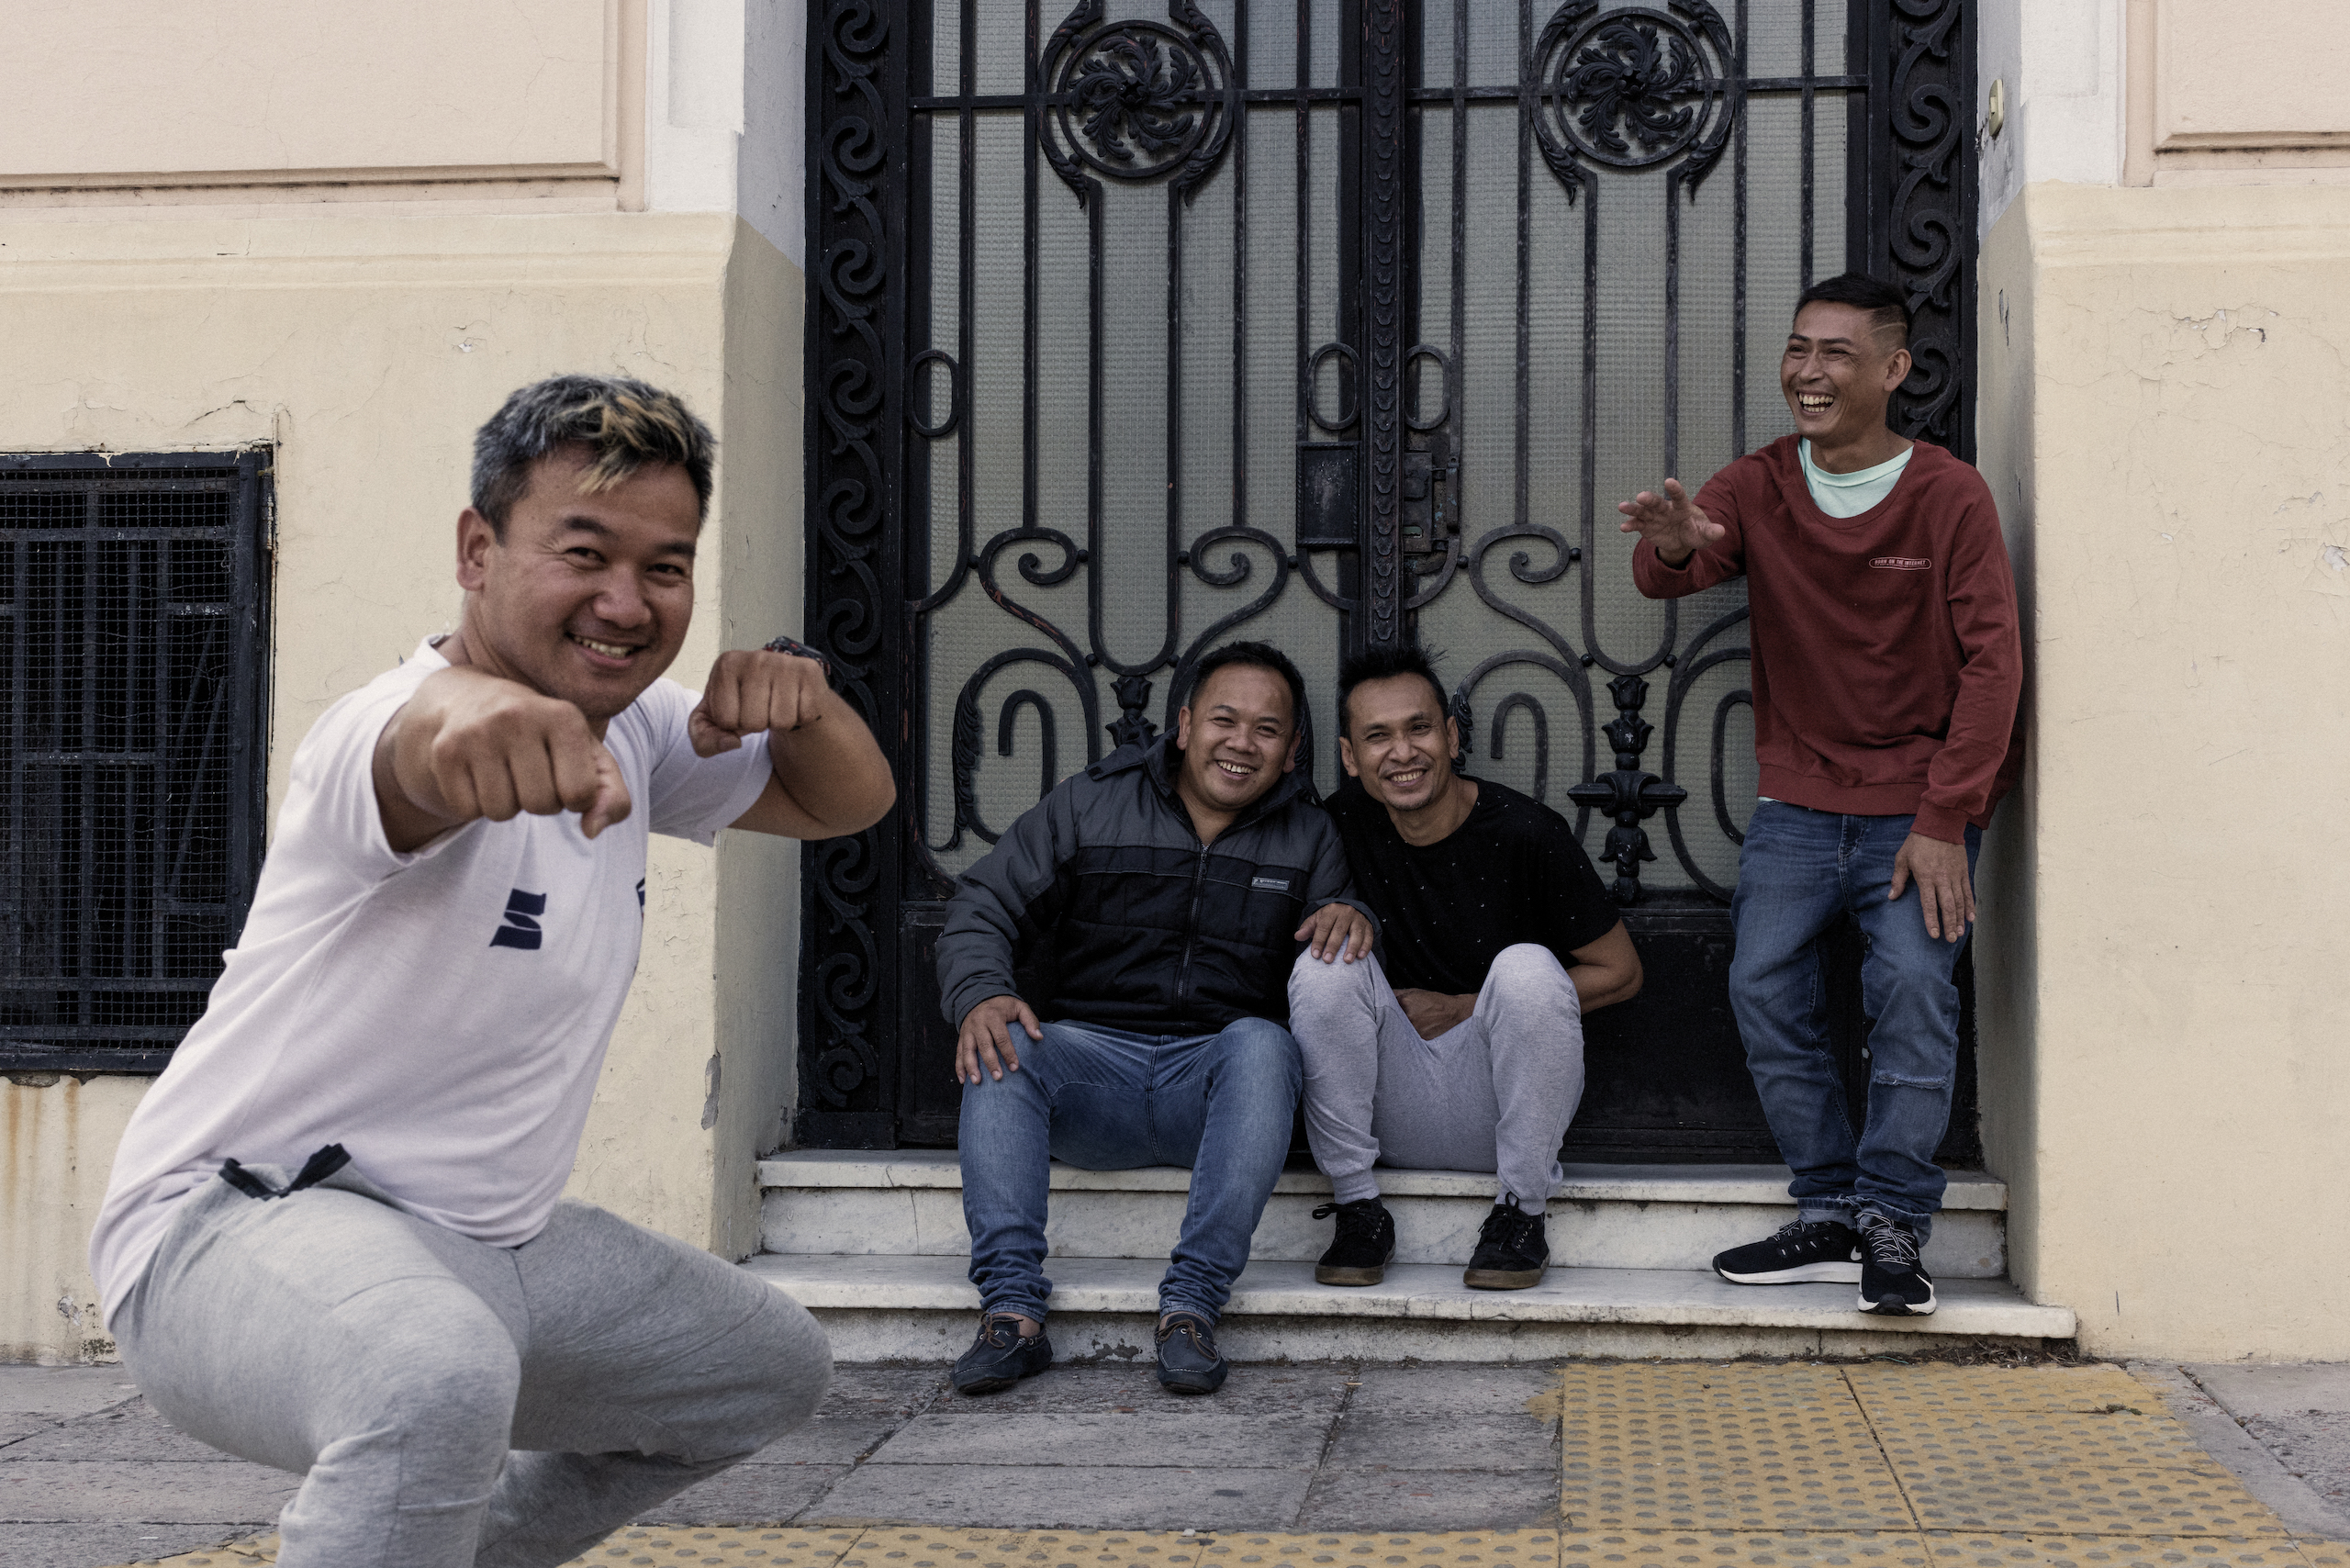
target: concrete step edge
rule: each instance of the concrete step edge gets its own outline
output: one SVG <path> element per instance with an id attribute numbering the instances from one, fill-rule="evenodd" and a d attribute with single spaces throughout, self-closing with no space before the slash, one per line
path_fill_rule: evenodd
<path id="1" fill-rule="evenodd" d="M 1784 1165 L 1639 1165 L 1575 1163 L 1563 1166 L 1564 1180 L 1553 1201 L 1710 1204 L 1787 1206 L 1789 1172 Z M 954 1150 L 903 1149 L 891 1151 L 803 1150 L 783 1152 L 758 1161 L 758 1184 L 764 1190 L 844 1188 L 901 1189 L 960 1189 L 959 1167 Z M 1184 1193 L 1192 1172 L 1181 1167 L 1147 1167 L 1117 1171 L 1086 1170 L 1055 1162 L 1050 1172 L 1054 1191 Z M 1461 1199 L 1490 1205 L 1494 1199 L 1494 1176 L 1488 1172 L 1381 1170 L 1378 1174 L 1383 1196 Z M 2005 1183 L 1980 1171 L 1952 1170 L 1944 1208 L 2004 1211 L 2008 1201 Z M 1277 1182 L 1275 1193 L 1323 1196 L 1330 1193 L 1329 1179 L 1314 1170 L 1288 1170 Z"/>
<path id="2" fill-rule="evenodd" d="M 1527 1291 L 1484 1292 L 1465 1289 L 1458 1269 L 1443 1265 L 1393 1265 L 1381 1286 L 1344 1290 L 1315 1284 L 1310 1262 L 1251 1262 L 1236 1285 L 1225 1320 L 1267 1317 L 1421 1321 L 1436 1333 L 1448 1324 L 1595 1324 L 1903 1334 L 1912 1332 L 2021 1338 L 2071 1338 L 2077 1324 L 2071 1309 L 2031 1303 L 2009 1281 L 1937 1281 L 1940 1310 L 1930 1318 L 1885 1318 L 1857 1312 L 1851 1285 L 1740 1287 L 1702 1271 L 1552 1269 L 1541 1285 Z M 974 1314 L 979 1302 L 958 1258 L 848 1257 L 762 1253 L 743 1266 L 810 1309 Z M 1163 1260 L 1064 1258 L 1047 1261 L 1056 1313 L 1148 1314 L 1155 1310 Z"/>

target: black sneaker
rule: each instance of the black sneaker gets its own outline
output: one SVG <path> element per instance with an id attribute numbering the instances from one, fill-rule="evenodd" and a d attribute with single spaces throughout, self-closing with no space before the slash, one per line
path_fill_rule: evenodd
<path id="1" fill-rule="evenodd" d="M 1497 1202 L 1481 1228 L 1480 1239 L 1463 1276 L 1463 1284 L 1472 1289 L 1507 1290 L 1529 1288 L 1539 1283 L 1547 1268 L 1549 1252 L 1545 1229 L 1546 1216 L 1524 1214 L 1512 1201 Z"/>
<path id="2" fill-rule="evenodd" d="M 1852 1227 L 1835 1221 L 1796 1221 L 1784 1226 L 1766 1239 L 1721 1252 L 1713 1259 L 1713 1270 L 1728 1282 L 1743 1284 L 1772 1284 L 1814 1282 L 1857 1282 L 1862 1277 L 1860 1238 Z"/>
<path id="3" fill-rule="evenodd" d="M 1926 1316 L 1933 1314 L 1937 1305 L 1931 1280 L 1921 1265 L 1918 1237 L 1908 1225 L 1872 1213 L 1862 1215 L 1860 1234 L 1863 1260 L 1860 1274 L 1859 1311 L 1886 1316 Z"/>
<path id="4" fill-rule="evenodd" d="M 1176 1394 L 1203 1394 L 1214 1392 L 1225 1380 L 1230 1365 L 1214 1346 L 1212 1326 L 1192 1311 L 1178 1309 L 1164 1316 L 1156 1332 L 1158 1375 L 1163 1388 Z"/>
<path id="5" fill-rule="evenodd" d="M 1346 1286 L 1368 1286 L 1382 1282 L 1384 1266 L 1393 1258 L 1395 1232 L 1393 1217 L 1377 1196 L 1344 1204 L 1326 1203 L 1313 1209 L 1312 1217 L 1318 1219 L 1337 1215 L 1335 1241 L 1316 1263 L 1315 1278 L 1320 1284 Z"/>
<path id="6" fill-rule="evenodd" d="M 1034 1336 L 1021 1337 L 1017 1315 L 1001 1313 L 984 1315 L 975 1343 L 953 1364 L 951 1384 L 959 1394 L 979 1394 L 1000 1391 L 1046 1369 L 1052 1361 L 1052 1349 L 1042 1326 Z"/>

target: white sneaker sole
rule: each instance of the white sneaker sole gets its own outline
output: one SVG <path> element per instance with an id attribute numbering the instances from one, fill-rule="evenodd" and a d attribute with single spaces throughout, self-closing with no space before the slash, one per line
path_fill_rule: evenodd
<path id="1" fill-rule="evenodd" d="M 1728 1282 L 1740 1284 L 1757 1285 L 1829 1282 L 1857 1284 L 1861 1278 L 1862 1265 L 1857 1261 L 1823 1261 L 1789 1269 L 1746 1274 L 1734 1273 L 1716 1266 L 1715 1271 Z"/>
<path id="2" fill-rule="evenodd" d="M 1927 1296 L 1923 1304 L 1909 1304 L 1891 1294 L 1874 1304 L 1864 1296 L 1858 1300 L 1858 1309 L 1864 1314 L 1892 1316 L 1921 1316 L 1933 1315 L 1938 1305 L 1930 1281 Z"/>

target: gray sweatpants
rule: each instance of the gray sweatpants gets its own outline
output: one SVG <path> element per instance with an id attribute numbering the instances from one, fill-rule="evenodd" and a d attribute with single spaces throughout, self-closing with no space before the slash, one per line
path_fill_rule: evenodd
<path id="1" fill-rule="evenodd" d="M 1405 1014 L 1376 958 L 1325 964 L 1306 952 L 1293 966 L 1289 986 L 1291 1026 L 1304 1060 L 1305 1120 L 1311 1151 L 1340 1203 L 1377 1196 L 1373 1163 L 1405 1169 L 1495 1171 L 1499 1193 L 1528 1214 L 1542 1214 L 1562 1173 L 1556 1157 L 1584 1086 L 1579 995 L 1554 955 L 1537 944 L 1507 946 L 1494 958 L 1470 1018 L 1433 1040 L 1423 1040 Z"/>
<path id="2" fill-rule="evenodd" d="M 349 1170 L 284 1198 L 253 1199 L 217 1178 L 185 1199 L 151 1264 L 112 1321 L 126 1362 L 151 1406 L 185 1432 L 231 1454 L 307 1476 L 280 1518 L 282 1568 L 550 1568 L 579 1555 L 645 1508 L 746 1457 L 811 1414 L 831 1382 L 830 1347 L 814 1319 L 785 1296 L 708 1254 L 580 1203 L 564 1202 L 538 1238 L 512 1249 L 475 1241 L 393 1208 Z M 288 1172 L 249 1167 L 278 1188 Z"/>

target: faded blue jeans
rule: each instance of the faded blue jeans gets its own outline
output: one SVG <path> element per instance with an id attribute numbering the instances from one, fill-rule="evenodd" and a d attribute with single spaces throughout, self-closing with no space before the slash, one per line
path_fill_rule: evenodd
<path id="1" fill-rule="evenodd" d="M 1247 1259 L 1251 1238 L 1287 1156 L 1303 1074 L 1298 1047 L 1281 1025 L 1250 1017 L 1209 1036 L 1162 1037 L 1070 1022 L 1046 1023 L 1041 1042 L 1017 1036 L 1020 1070 L 963 1087 L 958 1148 L 965 1215 L 971 1239 L 970 1279 L 980 1294 L 983 1312 L 1016 1313 L 1042 1322 L 1052 1285 L 1043 1273 L 1050 1159 L 1093 1170 L 1178 1164 L 1193 1170 L 1184 1219 L 1159 1293 L 1161 1313 L 1188 1307 L 1215 1324 Z"/>
<path id="2" fill-rule="evenodd" d="M 1732 910 L 1736 948 L 1729 978 L 1731 1002 L 1761 1102 L 1780 1151 L 1794 1173 L 1789 1191 L 1804 1221 L 1834 1220 L 1852 1226 L 1866 1209 L 1909 1224 L 1923 1241 L 1940 1207 L 1947 1179 L 1933 1157 L 1947 1127 L 1956 1068 L 1960 998 L 1952 977 L 1962 945 L 1929 936 L 1914 881 L 1897 901 L 1886 898 L 1897 854 L 1911 830 L 1913 817 L 1843 815 L 1764 801 L 1748 823 Z M 1867 939 L 1862 976 L 1863 1012 L 1872 1021 L 1866 1119 L 1856 1137 L 1829 1039 L 1825 991 L 1816 938 L 1849 911 Z M 1981 834 L 1971 825 L 1964 835 L 1971 878 Z"/>

